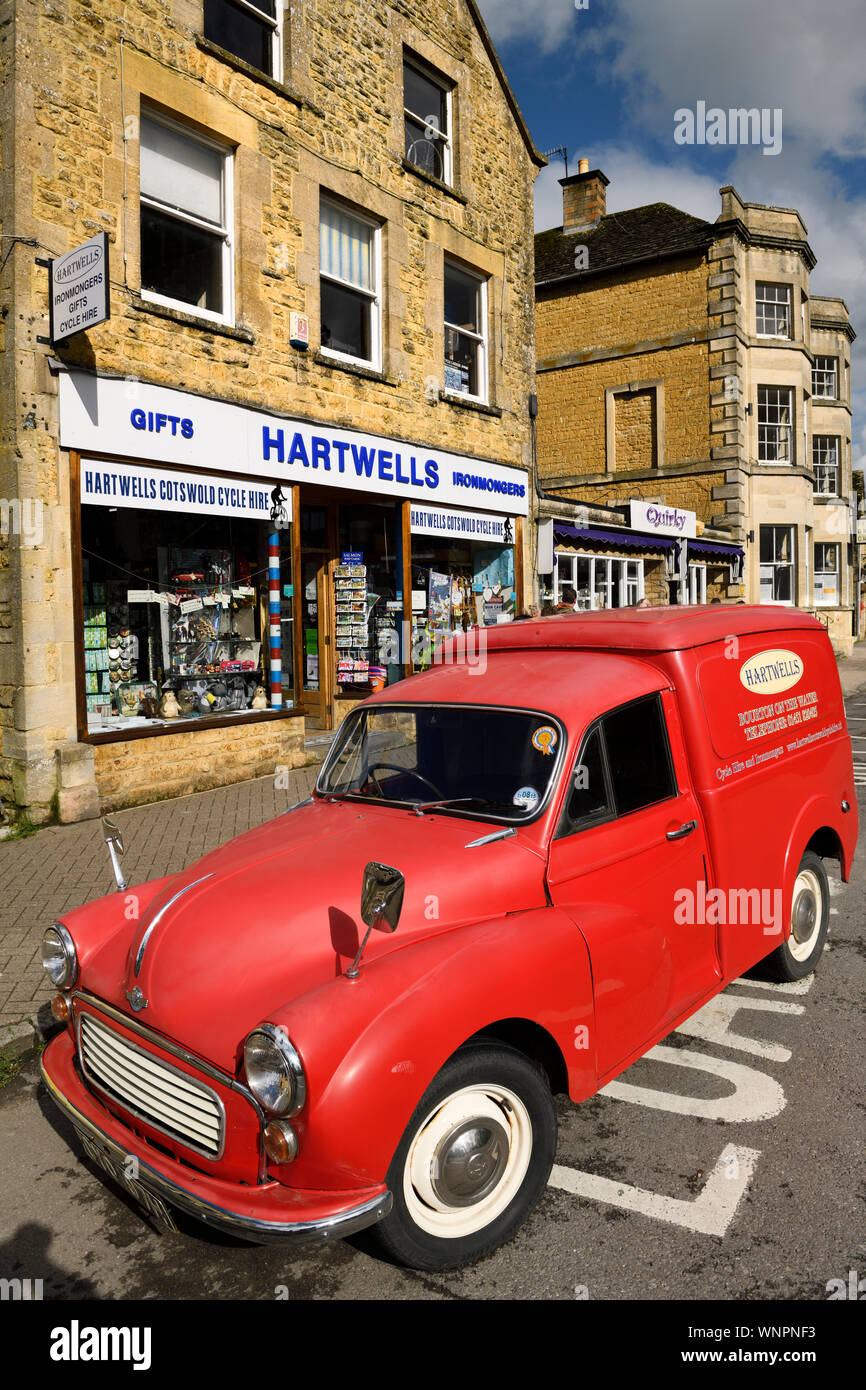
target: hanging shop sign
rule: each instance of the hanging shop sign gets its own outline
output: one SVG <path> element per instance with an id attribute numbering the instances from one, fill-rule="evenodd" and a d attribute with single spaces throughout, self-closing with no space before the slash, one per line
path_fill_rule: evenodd
<path id="1" fill-rule="evenodd" d="M 65 448 L 212 470 L 222 466 L 257 477 L 346 488 L 377 497 L 413 498 L 428 504 L 491 506 L 512 516 L 528 514 L 529 490 L 527 473 L 520 469 L 401 440 L 285 417 L 127 379 L 99 377 L 70 370 L 60 375 L 60 443 Z"/>
<path id="2" fill-rule="evenodd" d="M 49 260 L 50 292 L 50 341 L 55 344 L 108 320 L 110 316 L 109 287 L 109 255 L 107 234 L 103 231 L 65 255 Z"/>
<path id="3" fill-rule="evenodd" d="M 82 503 L 110 507 L 250 518 L 267 521 L 271 518 L 271 488 L 255 480 L 230 478 L 223 475 L 184 472 L 128 463 L 99 461 L 82 457 L 80 472 L 80 495 Z M 291 497 L 282 501 L 290 519 Z"/>
<path id="4" fill-rule="evenodd" d="M 696 538 L 696 513 L 661 504 L 630 500 L 630 524 L 633 530 L 653 534 L 692 538 Z"/>
<path id="5" fill-rule="evenodd" d="M 422 534 L 508 545 L 514 544 L 514 524 L 511 517 L 450 509 L 435 508 L 413 505 L 410 509 L 410 529 L 413 534 Z"/>

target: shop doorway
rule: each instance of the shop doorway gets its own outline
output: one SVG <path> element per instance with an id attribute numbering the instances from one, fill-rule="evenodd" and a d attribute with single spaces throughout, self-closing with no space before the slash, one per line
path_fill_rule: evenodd
<path id="1" fill-rule="evenodd" d="M 300 547 L 301 681 L 308 728 L 325 731 L 333 730 L 352 706 L 386 683 L 393 683 L 404 675 L 400 639 L 403 616 L 403 504 L 395 499 L 372 502 L 343 494 L 333 497 L 305 487 L 299 507 Z"/>
<path id="2" fill-rule="evenodd" d="M 301 672 L 302 698 L 308 727 L 327 731 L 334 727 L 333 712 L 332 662 L 329 658 L 333 648 L 333 623 L 329 593 L 331 585 L 331 572 L 336 546 L 336 507 L 334 503 L 302 503 L 300 509 Z"/>

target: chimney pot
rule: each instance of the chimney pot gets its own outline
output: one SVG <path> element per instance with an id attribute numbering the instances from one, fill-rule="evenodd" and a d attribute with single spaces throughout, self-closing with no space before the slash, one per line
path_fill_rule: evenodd
<path id="1" fill-rule="evenodd" d="M 588 158 L 579 158 L 578 173 L 584 174 L 589 172 L 589 162 Z"/>

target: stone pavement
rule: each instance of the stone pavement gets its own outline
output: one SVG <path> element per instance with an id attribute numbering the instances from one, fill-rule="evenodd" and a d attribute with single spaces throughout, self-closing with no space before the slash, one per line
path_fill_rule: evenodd
<path id="1" fill-rule="evenodd" d="M 66 910 L 114 891 L 114 880 L 99 819 L 71 825 L 45 827 L 27 838 L 0 842 L 0 1045 L 16 1052 L 27 1050 L 52 1023 L 48 1005 L 53 991 L 41 966 L 41 938 L 45 927 Z M 274 777 L 260 778 L 201 793 L 158 802 L 115 813 L 114 818 L 123 834 L 126 850 L 121 864 L 129 884 L 179 871 L 210 850 L 246 830 L 267 821 L 310 794 L 321 766 L 317 763 L 284 773 L 288 789 L 276 789 Z"/>
<path id="2" fill-rule="evenodd" d="M 27 1050 L 52 1024 L 48 1003 L 53 992 L 41 967 L 40 948 L 43 929 L 66 910 L 114 890 L 114 881 L 99 820 L 46 828 L 23 840 L 0 841 L 0 1049 L 8 1045 L 15 1051 Z M 114 814 L 127 846 L 122 865 L 129 884 L 179 871 L 220 843 L 271 818 L 308 796 L 318 775 L 319 763 L 288 772 L 288 789 L 278 790 L 270 776 L 176 799 L 160 801 Z M 866 641 L 855 647 L 851 657 L 838 663 L 845 697 L 866 686 Z M 308 753 L 324 757 L 330 737 L 308 740 Z"/>

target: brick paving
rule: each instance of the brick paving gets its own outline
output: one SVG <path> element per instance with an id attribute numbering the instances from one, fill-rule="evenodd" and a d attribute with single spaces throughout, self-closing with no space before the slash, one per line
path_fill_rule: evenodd
<path id="1" fill-rule="evenodd" d="M 47 827 L 24 839 L 0 841 L 0 1046 L 27 1047 L 51 1022 L 48 1002 L 53 992 L 41 967 L 40 948 L 43 929 L 66 910 L 114 891 L 114 878 L 98 819 L 72 825 Z M 288 772 L 286 789 L 276 789 L 274 777 L 260 778 L 189 796 L 152 803 L 116 813 L 113 817 L 122 831 L 126 848 L 122 863 L 127 881 L 132 884 L 178 871 L 227 840 L 270 819 L 310 794 L 320 768 L 318 763 Z"/>

